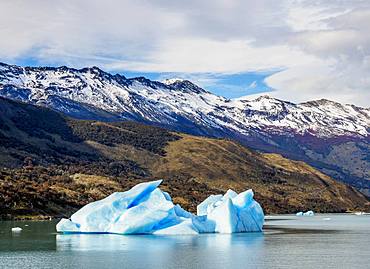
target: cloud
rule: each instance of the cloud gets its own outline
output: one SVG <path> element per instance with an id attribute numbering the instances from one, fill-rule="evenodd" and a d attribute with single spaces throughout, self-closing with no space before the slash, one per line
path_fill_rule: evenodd
<path id="1" fill-rule="evenodd" d="M 140 0 L 135 1 L 121 0 L 57 0 L 53 1 L 39 0 L 0 1 L 0 60 L 13 63 L 25 62 L 29 59 L 38 64 L 82 66 L 97 65 L 109 71 L 120 71 L 180 73 L 195 77 L 209 86 L 218 81 L 208 77 L 249 72 L 271 71 L 272 75 L 265 79 L 267 86 L 274 89 L 271 94 L 279 98 L 300 102 L 310 99 L 325 98 L 368 106 L 370 83 L 370 37 L 367 32 L 370 21 L 370 2 L 358 0 L 347 1 L 267 0 L 256 1 L 248 0 L 195 0 L 183 1 L 161 0 L 152 1 Z M 245 89 L 247 84 L 240 84 Z"/>

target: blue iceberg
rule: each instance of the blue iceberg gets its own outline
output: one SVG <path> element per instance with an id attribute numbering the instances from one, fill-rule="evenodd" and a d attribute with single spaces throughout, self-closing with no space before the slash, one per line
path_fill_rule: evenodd
<path id="1" fill-rule="evenodd" d="M 248 190 L 239 194 L 229 189 L 224 195 L 212 195 L 197 206 L 197 216 L 185 210 L 178 205 L 174 205 L 169 194 L 158 189 L 161 180 L 138 184 L 126 192 L 116 192 L 101 200 L 88 204 L 72 215 L 70 219 L 62 219 L 56 226 L 58 232 L 65 233 L 104 233 L 127 234 L 163 234 L 167 235 L 184 234 L 215 233 L 260 232 L 264 222 L 264 214 L 260 204 L 253 199 L 253 190 Z"/>

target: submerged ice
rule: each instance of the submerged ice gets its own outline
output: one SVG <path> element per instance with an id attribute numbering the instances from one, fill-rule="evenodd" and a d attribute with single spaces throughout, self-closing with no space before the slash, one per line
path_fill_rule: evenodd
<path id="1" fill-rule="evenodd" d="M 183 234 L 216 233 L 255 232 L 262 231 L 264 216 L 261 206 L 253 198 L 253 190 L 248 190 L 239 194 L 231 190 L 227 191 L 224 195 L 212 195 L 197 206 L 197 215 L 188 212 L 178 205 L 174 205 L 169 194 L 158 189 L 161 180 L 138 184 L 126 192 L 116 192 L 101 200 L 88 204 L 72 215 L 70 219 L 62 219 L 57 225 L 57 231 L 65 233 L 107 233 L 130 234 Z"/>

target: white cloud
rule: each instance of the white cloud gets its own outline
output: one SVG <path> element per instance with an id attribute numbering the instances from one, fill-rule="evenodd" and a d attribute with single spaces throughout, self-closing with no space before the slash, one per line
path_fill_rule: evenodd
<path id="1" fill-rule="evenodd" d="M 34 58 L 41 64 L 64 64 L 79 67 L 87 65 L 97 65 L 112 71 L 130 70 L 134 71 L 190 73 L 205 74 L 203 79 L 206 84 L 210 73 L 227 74 L 265 70 L 283 70 L 266 79 L 266 83 L 275 90 L 272 94 L 277 97 L 294 101 L 305 101 L 309 99 L 326 98 L 368 106 L 370 83 L 369 75 L 370 67 L 370 37 L 367 32 L 370 21 L 370 2 L 359 0 L 346 1 L 266 0 L 227 0 L 183 1 L 161 0 L 151 1 L 141 0 L 135 1 L 121 0 L 57 0 L 53 1 L 39 0 L 14 0 L 0 2 L 0 61 L 15 62 L 27 58 Z M 198 74 L 198 81 L 202 81 Z"/>
<path id="2" fill-rule="evenodd" d="M 230 41 L 222 41 L 188 37 L 183 39 L 168 39 L 159 43 L 158 49 L 154 49 L 148 56 L 144 62 L 114 63 L 108 67 L 112 69 L 124 69 L 129 68 L 141 71 L 169 72 L 173 71 L 180 72 L 207 73 L 207 72 L 226 73 L 233 73 L 274 69 L 280 69 L 297 65 L 297 58 L 300 59 L 300 63 L 307 63 L 315 60 L 315 57 L 303 53 L 298 49 L 284 45 L 280 45 L 265 47 L 255 47 L 251 41 L 236 40 Z"/>

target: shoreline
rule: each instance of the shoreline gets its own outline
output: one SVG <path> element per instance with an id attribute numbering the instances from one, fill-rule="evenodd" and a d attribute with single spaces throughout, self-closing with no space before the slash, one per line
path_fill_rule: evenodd
<path id="1" fill-rule="evenodd" d="M 3 216 L 1 216 L 0 221 L 57 221 L 61 219 L 62 218 L 66 218 L 66 216 L 55 216 L 35 215 L 24 215 L 22 216 L 13 216 L 6 218 Z M 364 214 L 362 215 L 370 215 L 370 212 L 356 211 L 348 211 L 346 212 L 315 212 L 315 215 L 333 214 L 354 215 L 360 212 Z M 295 216 L 296 212 L 292 213 L 274 213 L 266 215 L 265 216 L 265 220 L 269 220 L 270 217 L 283 216 Z"/>

